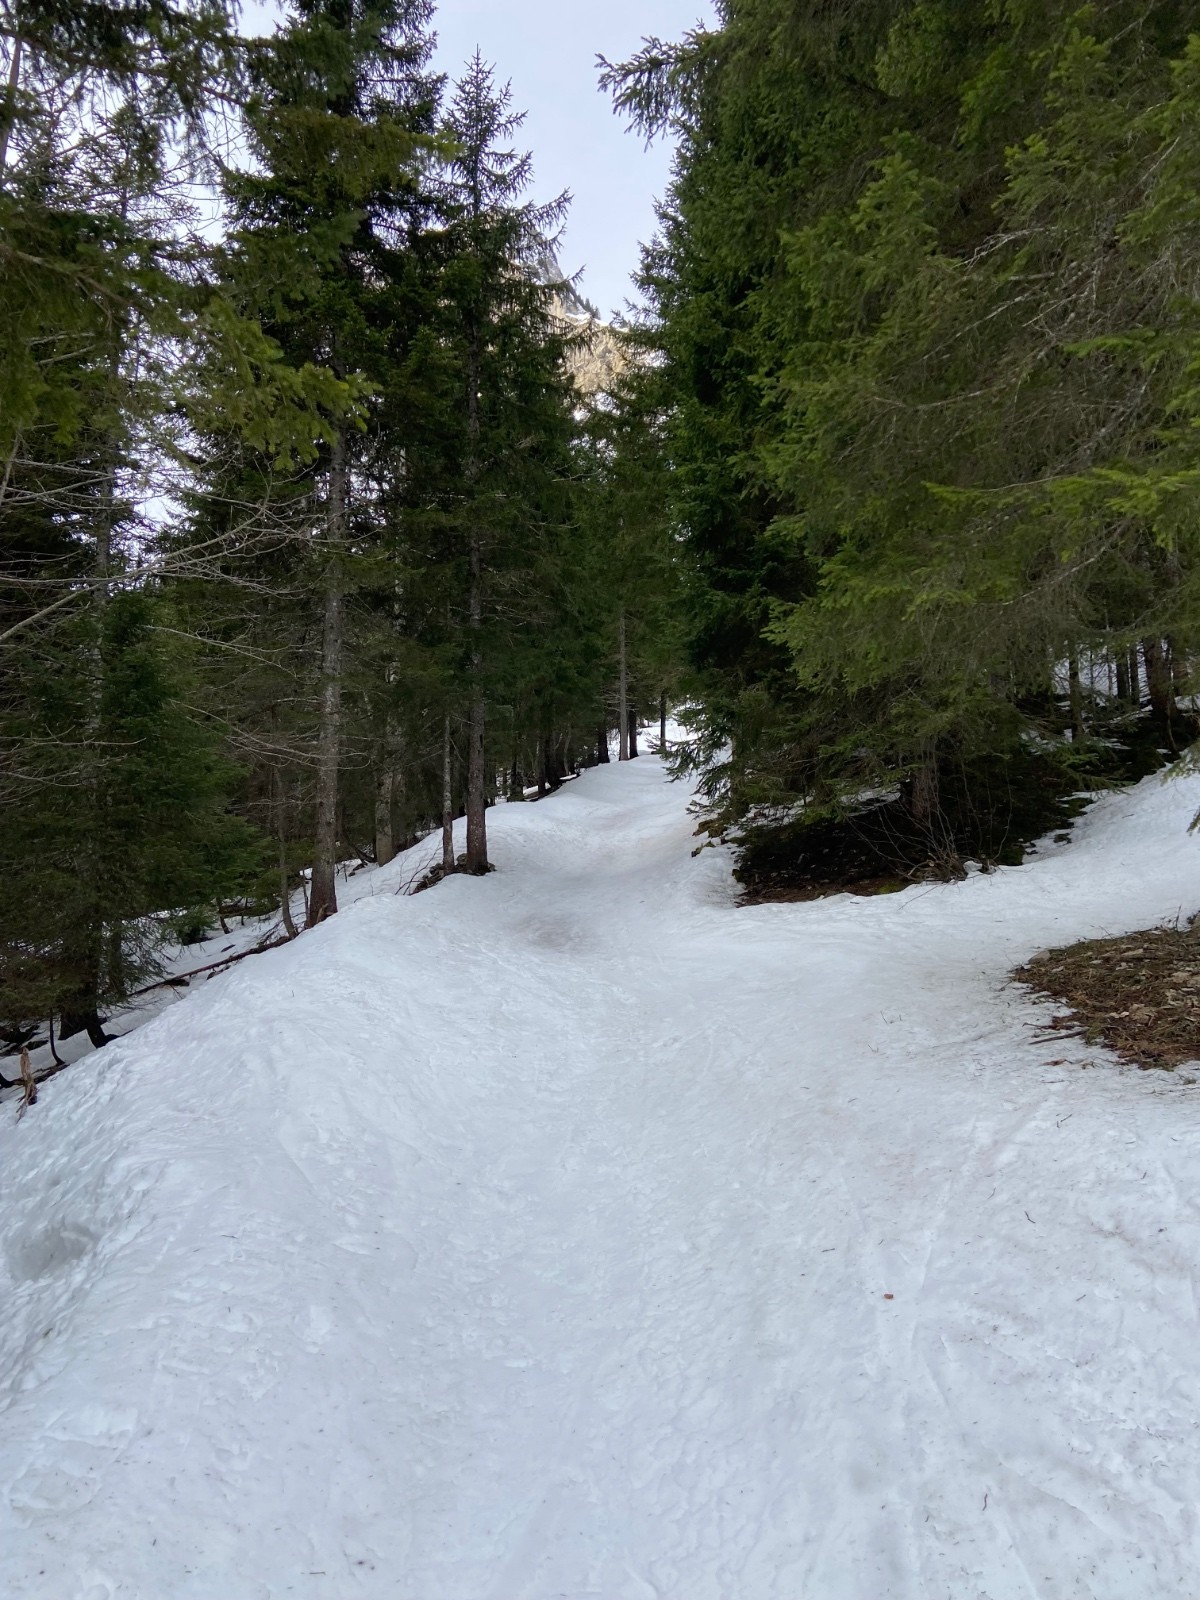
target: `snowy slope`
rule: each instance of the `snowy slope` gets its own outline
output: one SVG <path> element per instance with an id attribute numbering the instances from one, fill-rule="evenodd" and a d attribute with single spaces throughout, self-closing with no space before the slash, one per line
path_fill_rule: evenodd
<path id="1" fill-rule="evenodd" d="M 1200 844 L 1186 836 L 1200 782 L 1157 783 L 1101 800 L 1075 833 L 1022 868 L 878 899 L 736 909 L 722 852 L 694 857 L 686 793 L 646 759 L 595 771 L 543 804 L 493 813 L 498 874 L 397 898 L 411 861 L 371 874 L 357 903 L 313 935 L 233 969 L 50 1085 L 19 1127 L 0 1106 L 0 1595 L 5 1600 L 584 1600 L 1148 1600 L 1200 1592 L 1200 1311 L 1200 1088 L 1115 1066 L 1080 1043 L 1031 1044 L 1043 1008 L 1003 983 L 1006 970 L 1044 945 L 1141 926 L 1200 906 Z"/>

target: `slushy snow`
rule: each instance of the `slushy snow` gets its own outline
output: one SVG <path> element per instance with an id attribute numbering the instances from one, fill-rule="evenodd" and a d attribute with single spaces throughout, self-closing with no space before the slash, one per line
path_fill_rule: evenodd
<path id="1" fill-rule="evenodd" d="M 1200 1593 L 1200 1090 L 1189 1074 L 1138 1073 L 1078 1040 L 1037 1042 L 1052 1009 L 1006 983 L 1007 971 L 1042 947 L 1149 925 L 1200 907 L 1200 843 L 1186 835 L 1200 780 L 1157 781 L 1100 799 L 1065 844 L 1046 844 L 1025 866 L 887 897 L 737 908 L 725 852 L 695 849 L 687 789 L 649 757 L 592 771 L 545 802 L 491 813 L 496 874 L 401 897 L 417 856 L 352 880 L 360 896 L 328 925 L 198 986 L 155 1020 L 49 1083 L 19 1126 L 11 1096 L 0 1107 L 0 1595 L 5 1600 L 1097 1600 L 1147 1600 Z"/>

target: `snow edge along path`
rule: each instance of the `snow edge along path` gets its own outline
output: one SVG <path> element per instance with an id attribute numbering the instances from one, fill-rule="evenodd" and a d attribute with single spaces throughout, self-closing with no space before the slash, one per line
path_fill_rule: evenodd
<path id="1" fill-rule="evenodd" d="M 1145 926 L 1200 906 L 1200 846 L 1186 836 L 1200 780 L 1154 781 L 1098 801 L 1065 845 L 1047 845 L 1024 867 L 880 898 L 736 908 L 723 851 L 695 857 L 686 792 L 646 758 L 590 773 L 545 804 L 492 813 L 497 874 L 398 899 L 410 862 L 365 875 L 357 904 L 297 943 L 246 962 L 51 1084 L 19 1128 L 0 1115 L 0 1595 L 5 1600 L 343 1600 L 1069 1600 L 1146 1600 L 1195 1593 L 1200 1568 L 1197 1295 L 1200 1106 L 1185 1079 L 1119 1069 L 1077 1041 L 1030 1044 L 1045 1009 L 1003 982 L 1012 966 L 1042 946 Z"/>

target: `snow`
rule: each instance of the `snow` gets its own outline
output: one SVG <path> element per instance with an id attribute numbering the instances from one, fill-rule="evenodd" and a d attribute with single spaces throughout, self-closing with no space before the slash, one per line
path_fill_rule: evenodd
<path id="1" fill-rule="evenodd" d="M 1196 1593 L 1200 1556 L 1199 1100 L 1189 1075 L 1138 1074 L 1078 1041 L 1035 1042 L 1050 1009 L 1004 981 L 1011 966 L 1046 945 L 1142 927 L 1200 907 L 1200 846 L 1185 831 L 1200 802 L 1200 777 L 1111 794 L 1023 867 L 879 898 L 737 908 L 724 851 L 695 849 L 687 792 L 648 757 L 594 771 L 545 802 L 492 813 L 496 874 L 402 898 L 414 859 L 352 879 L 357 899 L 328 925 L 203 983 L 135 1032 L 52 1081 L 18 1126 L 10 1096 L 0 1108 L 0 1596 L 31 1600 L 863 1600 L 1148 1600 Z"/>

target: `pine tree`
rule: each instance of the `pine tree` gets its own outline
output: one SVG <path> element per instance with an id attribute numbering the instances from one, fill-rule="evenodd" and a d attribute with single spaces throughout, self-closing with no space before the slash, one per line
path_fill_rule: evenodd
<path id="1" fill-rule="evenodd" d="M 547 501 L 567 463 L 561 454 L 571 431 L 571 392 L 564 364 L 564 343 L 550 323 L 550 289 L 533 272 L 565 209 L 566 197 L 546 206 L 520 200 L 531 178 L 531 158 L 509 147 L 524 118 L 511 110 L 511 90 L 496 88 L 492 72 L 477 54 L 456 90 L 445 125 L 456 149 L 447 174 L 445 292 L 457 325 L 451 332 L 461 386 L 455 435 L 461 487 L 452 513 L 461 537 L 464 590 L 461 601 L 467 737 L 467 872 L 488 872 L 486 814 L 490 785 L 487 745 L 489 683 L 495 679 L 506 633 L 501 610 L 537 564 L 536 540 L 553 512 Z"/>
<path id="2" fill-rule="evenodd" d="M 413 211 L 420 208 L 419 166 L 429 151 L 434 89 L 424 70 L 431 46 L 426 30 L 430 9 L 425 0 L 323 0 L 299 5 L 289 28 L 257 49 L 253 70 L 258 90 L 249 115 L 258 167 L 226 175 L 234 222 L 228 270 L 241 311 L 258 319 L 296 369 L 324 368 L 364 400 L 389 376 L 389 342 L 376 308 L 387 296 L 393 257 Z M 348 613 L 361 551 L 373 542 L 370 496 L 373 445 L 368 404 L 359 416 L 333 416 L 308 488 L 284 482 L 281 492 L 307 572 L 292 579 L 318 591 L 322 613 L 316 737 L 314 843 L 308 915 L 310 926 L 335 913 L 341 788 L 346 748 L 346 687 L 352 671 Z"/>
<path id="3" fill-rule="evenodd" d="M 635 753 L 639 707 L 665 716 L 665 701 L 681 684 L 684 664 L 678 622 L 682 601 L 682 577 L 672 520 L 668 514 L 670 473 L 666 394 L 659 369 L 640 360 L 635 335 L 629 335 L 633 361 L 626 374 L 592 408 L 587 432 L 591 451 L 584 520 L 596 570 L 596 596 L 616 691 L 613 703 L 622 761 Z"/>
<path id="4" fill-rule="evenodd" d="M 0 192 L 0 462 L 0 664 L 0 736 L 5 754 L 5 833 L 0 928 L 4 1017 L 17 1021 L 55 1013 L 103 1042 L 100 1011 L 153 966 L 174 914 L 211 901 L 229 881 L 229 863 L 244 855 L 245 837 L 225 819 L 220 768 L 199 730 L 176 727 L 181 679 L 148 612 L 133 629 L 138 572 L 147 552 L 143 508 L 161 492 L 171 447 L 172 356 L 195 323 L 186 213 L 168 197 L 170 179 L 196 172 L 203 107 L 230 81 L 235 54 L 222 7 L 150 18 L 140 13 L 70 15 L 34 4 L 7 11 L 1 33 L 9 47 Z M 143 760 L 148 739 L 161 748 L 163 780 L 188 806 L 170 849 Z M 128 828 L 128 807 L 141 799 L 149 813 L 138 830 Z"/>

